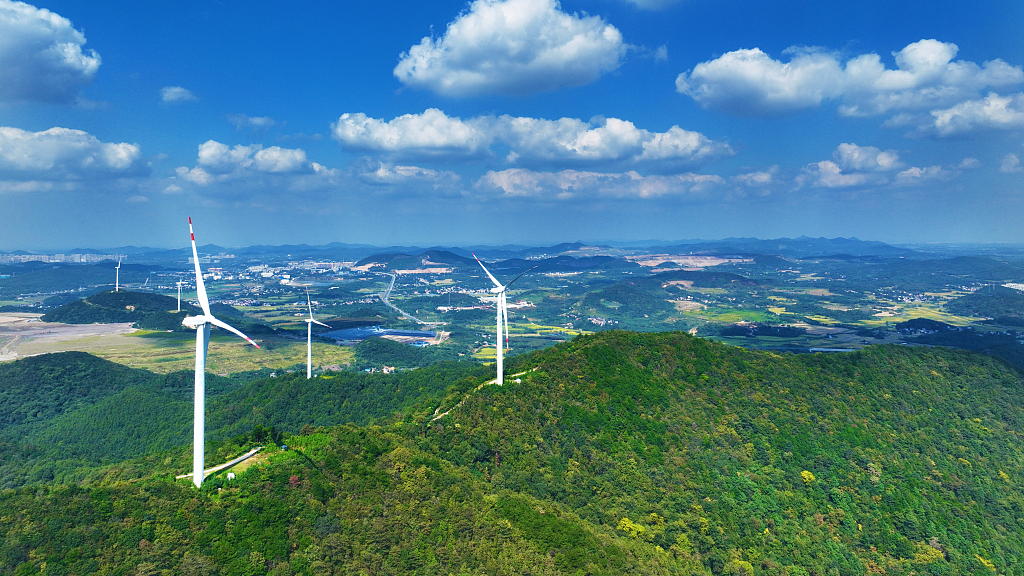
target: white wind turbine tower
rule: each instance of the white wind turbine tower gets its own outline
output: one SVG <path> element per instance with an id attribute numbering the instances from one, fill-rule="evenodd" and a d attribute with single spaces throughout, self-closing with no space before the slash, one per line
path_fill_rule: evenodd
<path id="1" fill-rule="evenodd" d="M 182 283 L 179 279 L 179 281 L 177 281 L 178 295 L 177 300 L 177 312 L 181 312 L 181 287 Z"/>
<path id="2" fill-rule="evenodd" d="M 496 383 L 503 386 L 503 348 L 507 348 L 508 340 L 508 324 L 506 294 L 507 288 L 513 283 L 528 272 L 537 267 L 537 265 L 525 271 L 517 276 L 506 284 L 502 285 L 486 268 L 477 256 L 473 253 L 474 258 L 476 259 L 495 286 L 489 291 L 497 296 L 496 317 L 497 330 L 496 351 L 496 362 L 497 374 Z M 504 327 L 504 347 L 502 340 L 503 325 Z"/>
<path id="3" fill-rule="evenodd" d="M 188 327 L 196 329 L 195 397 L 194 398 L 194 425 L 193 482 L 197 488 L 203 482 L 204 457 L 205 376 L 205 368 L 211 324 L 230 331 L 243 338 L 257 348 L 258 344 L 241 332 L 213 316 L 210 311 L 209 303 L 200 267 L 192 226 L 191 217 L 189 223 L 196 279 L 197 296 L 203 312 L 203 316 L 190 316 L 183 319 L 182 324 Z"/>
<path id="4" fill-rule="evenodd" d="M 116 272 L 115 288 L 115 292 L 119 292 L 119 270 L 121 263 L 121 259 L 119 256 L 118 263 L 115 268 Z"/>
<path id="5" fill-rule="evenodd" d="M 313 323 L 326 327 L 331 328 L 330 326 L 324 323 L 317 321 L 313 318 L 311 307 L 311 303 L 309 295 L 308 287 L 306 288 L 307 296 L 307 303 L 309 311 L 309 317 L 306 321 L 307 325 L 307 379 L 311 378 L 311 333 Z"/>

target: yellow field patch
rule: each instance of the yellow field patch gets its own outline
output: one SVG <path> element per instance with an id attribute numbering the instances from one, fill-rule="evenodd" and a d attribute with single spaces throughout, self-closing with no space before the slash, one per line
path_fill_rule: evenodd
<path id="1" fill-rule="evenodd" d="M 518 323 L 509 325 L 510 336 L 513 334 L 525 336 L 540 336 L 554 334 L 566 334 L 574 336 L 586 334 L 590 334 L 592 332 L 559 326 L 547 325 L 541 325 L 533 323 Z"/>
<path id="2" fill-rule="evenodd" d="M 472 354 L 473 358 L 483 359 L 496 360 L 496 347 L 482 347 Z"/>
<path id="3" fill-rule="evenodd" d="M 40 354 L 70 351 L 83 351 L 114 362 L 159 373 L 195 369 L 195 333 L 147 331 L 139 330 L 129 334 L 114 333 L 59 341 L 27 338 L 17 344 L 17 357 Z M 304 340 L 255 338 L 263 349 L 258 349 L 232 335 L 227 335 L 217 329 L 213 331 L 207 361 L 207 371 L 217 374 L 228 374 L 265 368 L 284 368 L 306 362 L 306 344 Z M 343 365 L 352 361 L 354 354 L 350 348 L 313 342 L 313 366 Z"/>
<path id="4" fill-rule="evenodd" d="M 900 312 L 899 321 L 903 321 L 918 318 L 924 318 L 943 322 L 957 326 L 966 326 L 975 321 L 981 320 L 978 318 L 959 316 L 947 313 L 939 309 L 933 305 L 914 303 L 910 303 L 903 306 Z"/>
<path id="5" fill-rule="evenodd" d="M 756 310 L 750 310 L 748 311 L 730 311 L 726 312 L 709 314 L 710 319 L 718 322 L 729 323 L 733 323 L 745 321 L 766 321 L 770 319 L 765 312 Z"/>
<path id="6" fill-rule="evenodd" d="M 946 300 L 952 300 L 969 294 L 969 292 L 962 291 L 956 290 L 949 290 L 951 291 L 937 292 L 926 292 L 925 295 L 930 297 L 937 298 L 942 298 Z"/>
<path id="7" fill-rule="evenodd" d="M 817 315 L 807 315 L 806 318 L 813 321 L 822 323 L 830 325 L 836 324 L 840 324 L 840 322 L 834 319 L 828 317 Z"/>

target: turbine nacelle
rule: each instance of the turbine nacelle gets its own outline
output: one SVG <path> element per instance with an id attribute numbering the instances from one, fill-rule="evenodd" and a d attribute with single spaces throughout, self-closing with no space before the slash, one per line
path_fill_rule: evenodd
<path id="1" fill-rule="evenodd" d="M 495 287 L 490 289 L 489 292 L 495 294 L 499 294 L 505 291 L 505 286 L 501 286 L 499 287 Z"/>
<path id="2" fill-rule="evenodd" d="M 195 329 L 205 324 L 210 323 L 210 317 L 206 316 L 186 316 L 182 321 L 182 325 L 183 325 L 189 328 Z"/>

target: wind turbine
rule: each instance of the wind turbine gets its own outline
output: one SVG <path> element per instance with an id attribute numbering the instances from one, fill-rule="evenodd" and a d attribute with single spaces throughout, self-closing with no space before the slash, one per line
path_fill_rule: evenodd
<path id="1" fill-rule="evenodd" d="M 180 303 L 181 305 L 181 287 L 182 283 L 179 279 L 179 281 L 177 281 L 178 295 L 177 302 L 177 312 L 181 311 Z"/>
<path id="2" fill-rule="evenodd" d="M 203 312 L 202 316 L 189 316 L 183 319 L 182 324 L 188 327 L 196 329 L 196 347 L 194 417 L 193 483 L 199 488 L 203 480 L 204 454 L 205 377 L 205 368 L 211 325 L 225 329 L 243 338 L 257 348 L 258 344 L 241 332 L 213 316 L 210 311 L 209 303 L 199 263 L 191 220 L 189 216 L 189 224 L 196 278 L 197 297 Z"/>
<path id="3" fill-rule="evenodd" d="M 307 296 L 307 303 L 309 311 L 309 318 L 305 320 L 307 324 L 307 379 L 311 378 L 311 333 L 313 323 L 326 327 L 331 328 L 330 326 L 324 323 L 317 321 L 313 318 L 311 307 L 311 303 L 309 295 L 308 287 L 306 288 Z"/>
<path id="4" fill-rule="evenodd" d="M 504 347 L 507 348 L 508 342 L 508 324 L 506 294 L 507 288 L 513 283 L 527 273 L 538 266 L 535 266 L 523 272 L 507 283 L 503 285 L 488 271 L 478 257 L 473 253 L 474 257 L 481 266 L 489 278 L 494 283 L 495 287 L 491 288 L 490 292 L 497 295 L 497 306 L 496 321 L 497 327 L 496 358 L 497 376 L 496 381 L 498 385 L 503 385 L 503 352 L 502 333 L 504 325 Z"/>
<path id="5" fill-rule="evenodd" d="M 118 263 L 115 268 L 116 272 L 115 288 L 115 292 L 119 292 L 119 270 L 121 263 L 121 259 L 119 256 Z"/>

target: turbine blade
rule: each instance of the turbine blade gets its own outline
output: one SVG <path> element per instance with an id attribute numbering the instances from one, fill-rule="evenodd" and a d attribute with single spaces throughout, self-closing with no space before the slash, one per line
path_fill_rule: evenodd
<path id="1" fill-rule="evenodd" d="M 496 285 L 494 286 L 500 288 L 504 286 L 491 274 L 480 260 L 475 254 L 471 252 L 471 253 L 483 269 L 487 275 L 492 281 Z"/>
<path id="2" fill-rule="evenodd" d="M 310 318 L 312 321 L 313 317 L 311 307 L 311 303 L 309 293 L 308 286 L 306 287 L 307 297 L 307 302 L 309 313 Z"/>
<path id="3" fill-rule="evenodd" d="M 214 325 L 232 332 L 239 336 L 243 338 L 258 349 L 261 347 L 256 343 L 250 338 L 240 331 L 220 320 L 212 316 L 208 316 L 209 322 Z"/>
<path id="4" fill-rule="evenodd" d="M 208 299 L 200 267 L 191 219 L 189 216 L 189 224 L 194 263 L 196 278 L 197 296 L 199 300 L 201 308 L 206 316 L 211 316 Z"/>
<path id="5" fill-rule="evenodd" d="M 312 320 L 312 322 L 325 327 L 332 328 L 332 327 L 324 323 L 314 320 Z"/>
<path id="6" fill-rule="evenodd" d="M 506 288 L 516 281 L 517 280 L 529 272 L 537 268 L 540 265 L 536 265 L 523 272 L 517 276 L 512 280 L 505 285 Z"/>

